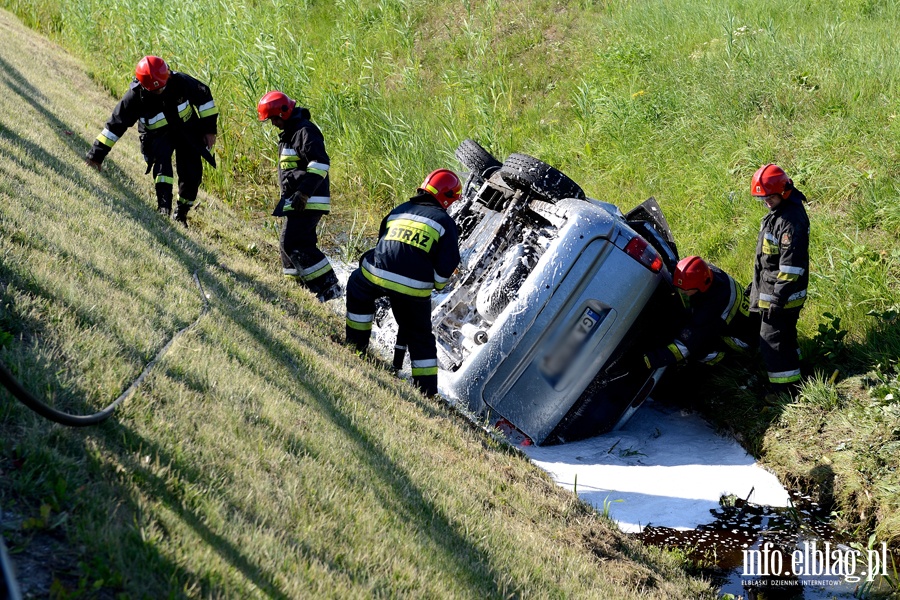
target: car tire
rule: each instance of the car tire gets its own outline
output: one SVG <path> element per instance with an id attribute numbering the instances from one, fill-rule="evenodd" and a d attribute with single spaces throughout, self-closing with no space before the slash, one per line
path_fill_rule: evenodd
<path id="1" fill-rule="evenodd" d="M 555 168 L 535 158 L 525 154 L 514 153 L 509 155 L 500 169 L 501 177 L 511 185 L 524 186 L 541 194 L 553 201 L 565 198 L 585 199 L 585 195 L 580 186 L 567 176 Z"/>
<path id="2" fill-rule="evenodd" d="M 476 142 L 470 139 L 465 139 L 458 147 L 455 153 L 456 157 L 462 165 L 469 169 L 471 173 L 477 174 L 483 179 L 487 177 L 486 173 L 491 172 L 501 167 L 502 163 Z"/>

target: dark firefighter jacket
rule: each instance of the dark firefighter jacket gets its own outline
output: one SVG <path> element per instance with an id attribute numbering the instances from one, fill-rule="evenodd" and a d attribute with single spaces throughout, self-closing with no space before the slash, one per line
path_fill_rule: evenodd
<path id="1" fill-rule="evenodd" d="M 809 275 L 809 256 L 808 252 L 810 225 L 804 206 L 805 197 L 799 190 L 793 189 L 788 197 L 762 219 L 756 252 L 756 260 L 750 298 L 751 309 L 766 309 L 773 304 L 786 308 L 800 308 L 806 300 Z"/>
<path id="2" fill-rule="evenodd" d="M 688 298 L 690 303 L 688 321 L 665 351 L 649 360 L 651 368 L 674 364 L 682 361 L 693 355 L 699 359 L 704 358 L 696 354 L 711 352 L 720 348 L 719 340 L 724 340 L 725 344 L 731 347 L 745 347 L 758 336 L 759 326 L 751 321 L 749 314 L 749 301 L 744 292 L 744 287 L 737 284 L 732 277 L 714 265 L 709 265 L 713 276 L 712 282 L 707 292 L 698 292 Z"/>
<path id="3" fill-rule="evenodd" d="M 279 152 L 278 175 L 281 192 L 281 199 L 273 212 L 273 216 L 288 216 L 299 210 L 316 211 L 327 215 L 330 211 L 330 185 L 329 178 L 330 160 L 325 148 L 324 138 L 318 127 L 310 121 L 310 110 L 297 106 L 287 121 L 279 137 Z"/>
<path id="4" fill-rule="evenodd" d="M 383 219 L 379 232 L 379 240 L 375 248 L 364 256 L 361 265 L 363 276 L 373 283 L 389 290 L 416 297 L 428 297 L 433 289 L 442 290 L 460 262 L 458 246 L 458 231 L 454 221 L 432 196 L 426 193 L 421 193 L 396 208 Z"/>
<path id="5" fill-rule="evenodd" d="M 217 134 L 217 119 L 219 111 L 207 86 L 187 74 L 172 71 L 162 93 L 154 94 L 144 89 L 135 78 L 126 93 L 116 106 L 104 129 L 98 136 L 88 154 L 90 160 L 101 163 L 115 144 L 126 131 L 137 122 L 142 141 L 142 149 L 152 148 L 151 140 L 159 136 L 170 135 L 174 141 L 186 141 L 190 144 L 196 144 L 198 150 L 208 161 L 213 162 L 210 153 L 203 144 L 201 136 L 208 134 Z M 153 162 L 157 157 L 145 156 L 148 162 Z"/>

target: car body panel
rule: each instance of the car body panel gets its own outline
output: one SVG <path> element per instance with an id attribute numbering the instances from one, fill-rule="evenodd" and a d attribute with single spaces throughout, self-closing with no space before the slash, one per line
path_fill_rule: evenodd
<path id="1" fill-rule="evenodd" d="M 533 271 L 487 332 L 487 341 L 475 356 L 463 363 L 446 384 L 457 397 L 466 399 L 470 410 L 480 412 L 485 405 L 509 421 L 538 444 L 543 442 L 619 346 L 631 323 L 659 284 L 661 278 L 624 253 L 608 238 L 620 235 L 622 224 L 601 205 L 567 198 L 556 203 L 558 214 L 565 215 L 566 222 Z M 604 273 L 621 275 L 622 286 L 595 276 L 602 269 Z"/>

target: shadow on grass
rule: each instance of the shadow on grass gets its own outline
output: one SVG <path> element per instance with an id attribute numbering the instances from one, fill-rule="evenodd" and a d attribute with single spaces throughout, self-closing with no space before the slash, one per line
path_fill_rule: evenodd
<path id="1" fill-rule="evenodd" d="M 225 314 L 263 346 L 274 363 L 296 375 L 297 384 L 307 389 L 315 407 L 354 443 L 366 469 L 381 482 L 376 492 L 379 502 L 401 522 L 411 523 L 460 584 L 479 597 L 495 595 L 495 583 L 503 578 L 490 567 L 491 559 L 421 488 L 403 466 L 392 459 L 372 434 L 358 427 L 340 405 L 343 398 L 371 398 L 368 384 L 345 375 L 340 397 L 311 388 L 306 381 L 313 375 L 314 365 L 296 359 L 299 347 L 305 348 L 310 356 L 319 357 L 316 347 L 294 335 L 292 345 L 286 345 L 267 333 L 254 315 L 240 309 L 239 301 Z M 289 593 L 276 582 L 277 571 L 252 561 L 236 543 L 213 531 L 202 515 L 191 509 L 183 489 L 168 487 L 165 481 L 136 465 L 134 450 L 152 454 L 183 476 L 185 481 L 202 489 L 215 489 L 215 482 L 161 444 L 111 420 L 88 434 L 134 473 L 143 473 L 135 482 L 140 490 L 165 504 L 218 555 L 271 598 L 287 598 Z M 41 144 L 30 141 L 4 125 L 0 133 L 19 149 L 17 154 L 0 151 L 3 159 L 46 180 L 53 176 L 87 190 L 99 187 L 86 169 L 72 168 L 73 159 L 79 163 L 92 142 L 83 138 L 51 108 L 43 94 L 7 61 L 0 58 L 0 88 L 8 90 L 45 120 L 69 155 L 59 156 L 52 138 Z M 125 172 L 111 162 L 106 169 L 105 179 L 113 193 L 112 209 L 146 229 L 151 243 L 166 247 L 189 274 L 216 262 L 216 254 L 198 244 L 171 224 L 164 223 L 141 195 L 135 191 L 136 185 Z M 224 593 L 220 575 L 213 573 L 196 574 L 162 556 L 154 545 L 130 530 L 143 549 L 140 554 L 156 565 L 160 581 L 180 580 L 172 589 L 188 585 L 199 576 L 201 585 L 211 594 Z M 293 540 L 301 554 L 341 572 L 341 562 L 324 548 L 311 547 L 300 540 Z M 272 422 L 259 423 L 284 439 L 284 452 L 293 456 L 305 446 L 302 439 Z M 262 298 L 275 299 L 284 295 L 254 279 L 230 271 L 231 276 Z M 64 389 L 64 384 L 47 373 L 64 371 L 65 364 L 47 364 L 37 386 L 44 390 Z M 229 299 L 229 286 L 225 278 L 206 271 L 204 285 L 222 299 Z M 56 302 L 46 289 L 27 280 L 27 274 L 12 273 L 32 293 Z M 167 373 L 201 392 L 208 386 L 184 373 Z M 109 466 L 94 461 L 93 472 L 116 479 Z M 96 319 L 76 309 L 75 313 L 87 329 L 97 325 Z M 78 456 L 79 448 L 56 448 L 65 463 L 64 455 Z M 243 517 L 252 523 L 265 522 L 264 517 L 243 511 Z M 118 497 L 128 497 L 127 486 L 112 483 Z M 23 411 L 3 411 L 3 418 L 16 421 Z M 128 511 L 140 513 L 137 497 L 128 500 Z M 40 192 L 35 190 L 35 216 L 40 216 Z M 92 540 L 82 540 L 92 554 L 104 549 L 91 546 Z M 18 348 L 17 352 L 32 354 L 40 349 Z M 38 364 L 37 356 L 26 362 Z M 73 433 L 70 442 L 81 439 Z M 84 446 L 79 451 L 91 455 Z"/>
<path id="2" fill-rule="evenodd" d="M 187 482 L 209 489 L 210 482 L 200 472 L 177 460 L 161 446 L 122 426 L 117 426 L 107 433 L 122 446 L 110 448 L 117 455 L 132 482 L 141 492 L 163 504 L 196 533 L 206 546 L 258 588 L 269 598 L 284 600 L 292 597 L 279 586 L 273 574 L 247 557 L 237 545 L 214 531 L 203 517 L 189 507 L 190 499 L 185 495 L 186 485 L 173 485 L 146 469 L 136 458 L 149 454 L 184 477 Z M 222 575 L 196 569 L 188 570 L 162 555 L 152 542 L 145 541 L 139 531 L 132 531 L 128 534 L 132 542 L 141 546 L 140 555 L 151 563 L 140 565 L 141 569 L 151 569 L 159 582 L 176 583 L 169 589 L 158 589 L 153 593 L 167 593 L 170 597 L 179 588 L 187 589 L 197 582 L 203 589 L 203 595 L 215 597 L 226 596 L 231 585 L 222 582 Z M 114 480 L 117 475 L 110 466 L 95 462 L 92 468 Z M 134 511 L 139 499 L 131 496 L 129 509 Z M 119 499 L 128 496 L 128 489 L 119 489 Z M 153 589 L 149 582 L 137 582 L 147 585 L 148 591 Z M 124 572 L 129 572 L 127 564 Z"/>
<path id="3" fill-rule="evenodd" d="M 385 509 L 396 514 L 398 521 L 415 523 L 417 530 L 427 533 L 435 552 L 444 556 L 443 562 L 454 566 L 455 578 L 466 582 L 481 595 L 490 595 L 492 590 L 486 582 L 500 579 L 490 572 L 488 559 L 418 487 L 402 467 L 390 459 L 371 436 L 354 425 L 351 418 L 339 408 L 340 398 L 317 393 L 306 383 L 314 366 L 296 358 L 300 350 L 316 357 L 317 347 L 294 334 L 289 345 L 271 336 L 261 321 L 266 316 L 240 309 L 242 304 L 231 290 L 235 282 L 252 289 L 263 297 L 276 298 L 277 292 L 248 277 L 227 270 L 231 283 L 224 277 L 207 278 L 206 287 L 219 301 L 222 317 L 232 320 L 258 342 L 273 363 L 296 375 L 296 384 L 307 389 L 320 412 L 335 423 L 356 443 L 370 470 L 384 483 L 380 500 Z M 249 580 L 275 598 L 286 597 L 284 591 L 277 588 L 275 576 L 243 555 L 239 547 L 208 529 L 202 516 L 184 508 L 184 497 L 164 487 L 164 483 L 150 478 L 142 489 L 166 504 L 210 546 Z M 181 473 L 189 483 L 204 489 L 212 489 L 214 484 L 184 461 L 178 461 L 163 447 L 121 425 L 107 425 L 101 438 L 109 451 L 124 460 L 135 449 L 152 453 Z M 294 540 L 293 545 L 310 560 L 320 561 L 337 572 L 341 571 L 340 562 L 323 548 L 310 547 L 301 540 Z M 284 441 L 284 452 L 293 455 L 302 451 L 304 441 L 273 423 L 266 422 L 259 425 L 277 433 Z M 185 572 L 181 567 L 167 562 L 150 544 L 142 554 L 154 555 L 161 568 L 172 572 L 164 578 L 177 577 L 189 582 L 196 575 Z M 344 397 L 369 398 L 372 389 L 348 376 L 342 385 Z M 202 394 L 209 392 L 208 383 L 187 373 L 170 371 L 166 374 Z M 216 591 L 218 577 L 207 574 L 201 576 L 201 585 Z M 300 307 L 288 305 L 294 319 L 311 316 Z M 250 522 L 262 522 L 259 515 L 244 514 Z M 284 389 L 286 396 L 296 395 L 298 389 Z"/>
<path id="4" fill-rule="evenodd" d="M 339 406 L 343 398 L 371 398 L 373 380 L 346 375 L 340 383 L 341 399 L 320 390 L 313 390 L 308 383 L 314 367 L 294 358 L 297 354 L 296 349 L 287 346 L 264 331 L 256 323 L 256 316 L 243 311 L 230 311 L 227 316 L 252 335 L 268 353 L 271 360 L 289 371 L 297 374 L 296 385 L 304 387 L 309 393 L 310 403 L 347 435 L 360 451 L 353 454 L 362 457 L 370 471 L 384 484 L 375 489 L 391 491 L 380 495 L 379 500 L 386 510 L 393 512 L 399 522 L 414 523 L 416 530 L 426 534 L 435 553 L 444 556 L 443 563 L 454 566 L 455 576 L 458 581 L 465 581 L 479 596 L 490 595 L 496 591 L 484 583 L 501 579 L 489 567 L 489 557 L 476 547 L 440 508 L 428 498 L 401 465 L 397 464 L 368 432 L 358 427 Z M 291 455 L 306 447 L 301 439 L 278 424 L 256 416 L 257 422 L 266 431 L 275 432 L 274 439 L 284 439 L 284 452 Z M 179 374 L 177 378 L 200 394 L 209 390 L 204 382 L 185 374 Z M 425 400 L 416 398 L 415 402 L 423 408 L 423 412 L 434 415 L 435 411 Z M 317 348 L 302 341 L 295 335 L 292 341 L 314 354 Z M 289 397 L 297 397 L 297 390 L 285 389 L 284 393 Z M 389 389 L 387 383 L 382 383 L 384 389 Z M 334 562 L 333 556 L 326 564 Z"/>
<path id="5" fill-rule="evenodd" d="M 490 566 L 491 560 L 437 504 L 433 502 L 401 465 L 389 457 L 387 452 L 369 432 L 357 426 L 352 418 L 338 406 L 346 398 L 365 398 L 371 396 L 370 385 L 348 374 L 340 383 L 341 397 L 334 396 L 326 391 L 312 389 L 309 383 L 312 367 L 293 360 L 296 349 L 286 346 L 260 329 L 245 311 L 235 311 L 227 315 L 248 331 L 269 353 L 271 359 L 296 375 L 296 386 L 306 389 L 307 402 L 338 427 L 359 451 L 352 453 L 382 485 L 366 486 L 367 493 L 374 493 L 384 510 L 394 515 L 392 521 L 408 523 L 425 539 L 431 553 L 441 557 L 438 562 L 449 567 L 456 582 L 467 587 L 475 597 L 489 597 L 497 592 L 492 583 L 502 579 Z M 248 559 L 236 544 L 210 530 L 205 524 L 208 520 L 187 508 L 183 488 L 213 490 L 221 483 L 197 469 L 162 445 L 121 425 L 104 435 L 109 450 L 121 459 L 132 461 L 129 469 L 140 470 L 141 476 L 132 478 L 143 492 L 165 504 L 173 511 L 225 560 L 272 597 L 279 598 L 286 594 L 276 586 L 276 574 Z M 311 563 L 322 563 L 331 571 L 367 588 L 384 584 L 378 581 L 371 582 L 368 574 L 327 548 L 314 546 L 301 539 L 292 538 L 289 546 Z M 244 421 L 247 426 L 260 428 L 267 439 L 281 440 L 283 452 L 290 456 L 311 456 L 326 461 L 301 438 L 279 424 L 255 414 L 252 422 Z M 135 454 L 152 455 L 183 479 L 185 485 L 168 485 L 133 461 Z M 195 375 L 170 371 L 165 374 L 201 394 L 208 392 L 208 384 Z M 230 514 L 239 514 L 245 523 L 266 523 L 266 517 L 235 506 L 228 499 L 228 493 L 213 492 L 230 505 Z M 210 594 L 220 590 L 212 577 L 204 574 L 202 584 Z M 297 397 L 299 390 L 282 389 L 288 397 Z M 234 405 L 234 411 L 244 411 L 245 407 Z M 279 530 L 272 533 L 279 535 L 287 533 Z"/>
<path id="6" fill-rule="evenodd" d="M 900 354 L 900 316 L 894 315 L 893 316 L 883 317 L 868 330 L 864 339 L 858 344 L 852 344 L 848 346 L 847 351 L 850 356 L 858 357 L 859 369 L 864 373 L 879 363 L 885 366 L 894 364 L 897 369 L 896 362 Z"/>

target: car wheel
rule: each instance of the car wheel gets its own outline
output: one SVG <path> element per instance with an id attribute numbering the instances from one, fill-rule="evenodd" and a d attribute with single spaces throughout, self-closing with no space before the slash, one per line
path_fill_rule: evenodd
<path id="1" fill-rule="evenodd" d="M 500 168 L 502 163 L 498 160 L 475 141 L 470 139 L 465 139 L 456 150 L 455 155 L 459 162 L 470 170 L 474 174 L 478 174 L 483 179 L 489 176 L 489 172 Z"/>
<path id="2" fill-rule="evenodd" d="M 514 153 L 509 155 L 499 170 L 502 178 L 512 185 L 525 186 L 547 197 L 552 201 L 564 198 L 584 199 L 585 195 L 580 186 L 560 171 L 536 158 L 524 154 Z"/>

